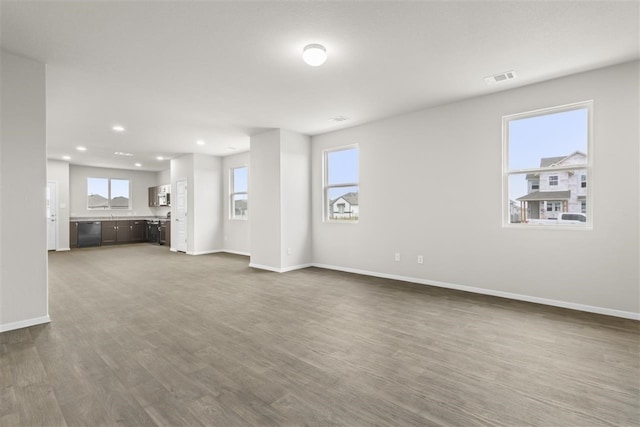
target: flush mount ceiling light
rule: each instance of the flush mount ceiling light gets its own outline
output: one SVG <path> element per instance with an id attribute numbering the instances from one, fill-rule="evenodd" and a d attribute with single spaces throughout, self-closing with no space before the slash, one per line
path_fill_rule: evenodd
<path id="1" fill-rule="evenodd" d="M 205 145 L 205 141 L 203 140 L 197 140 L 196 143 L 198 145 Z"/>
<path id="2" fill-rule="evenodd" d="M 113 125 L 111 129 L 115 132 L 124 132 L 125 130 L 125 128 L 123 126 L 119 125 Z"/>
<path id="3" fill-rule="evenodd" d="M 63 155 L 62 158 L 64 160 L 71 160 L 71 157 L 67 155 Z"/>
<path id="4" fill-rule="evenodd" d="M 313 66 L 320 66 L 326 61 L 327 57 L 327 53 L 325 47 L 319 44 L 310 44 L 305 46 L 303 50 L 303 59 L 308 65 Z"/>
<path id="5" fill-rule="evenodd" d="M 83 152 L 87 150 L 87 148 L 83 146 L 78 146 L 77 145 L 76 150 Z"/>
<path id="6" fill-rule="evenodd" d="M 156 159 L 160 161 L 164 160 L 164 157 L 162 156 L 157 156 Z"/>
<path id="7" fill-rule="evenodd" d="M 141 163 L 135 163 L 134 166 L 139 167 L 143 166 L 142 165 Z"/>

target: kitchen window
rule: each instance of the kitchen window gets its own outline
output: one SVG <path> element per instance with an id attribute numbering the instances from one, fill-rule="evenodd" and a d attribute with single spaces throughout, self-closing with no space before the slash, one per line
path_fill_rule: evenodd
<path id="1" fill-rule="evenodd" d="M 230 219 L 243 220 L 248 220 L 248 167 L 242 166 L 243 167 L 231 168 L 229 176 L 230 182 Z"/>
<path id="2" fill-rule="evenodd" d="M 357 222 L 359 218 L 359 152 L 357 146 L 349 146 L 324 151 L 324 213 L 323 218 L 327 221 Z"/>
<path id="3" fill-rule="evenodd" d="M 503 117 L 503 225 L 513 225 L 519 227 L 529 227 L 533 225 L 568 225 L 564 223 L 548 221 L 558 218 L 558 213 L 586 213 L 587 221 L 576 226 L 591 228 L 591 189 L 587 187 L 586 182 L 592 167 L 592 136 L 591 127 L 593 112 L 593 101 L 589 101 L 511 115 Z"/>
<path id="4" fill-rule="evenodd" d="M 97 178 L 89 177 L 87 180 L 87 209 L 131 209 L 131 200 L 130 196 L 131 190 L 130 185 L 130 181 L 126 179 L 104 178 Z"/>

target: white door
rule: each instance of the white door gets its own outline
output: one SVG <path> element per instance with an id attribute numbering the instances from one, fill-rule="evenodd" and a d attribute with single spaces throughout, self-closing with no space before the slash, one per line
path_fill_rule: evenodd
<path id="1" fill-rule="evenodd" d="M 175 237 L 175 249 L 178 251 L 187 252 L 187 180 L 179 180 L 177 182 L 176 197 L 174 202 L 176 207 L 175 222 L 175 234 L 172 234 L 172 246 L 174 241 L 174 235 Z"/>
<path id="2" fill-rule="evenodd" d="M 46 202 L 47 232 L 47 250 L 57 250 L 57 183 L 54 181 L 47 181 Z"/>

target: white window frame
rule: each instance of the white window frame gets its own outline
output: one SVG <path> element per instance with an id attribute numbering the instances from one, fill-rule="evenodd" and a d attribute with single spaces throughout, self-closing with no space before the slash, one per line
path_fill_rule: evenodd
<path id="1" fill-rule="evenodd" d="M 344 146 L 336 147 L 323 150 L 323 204 L 322 202 L 323 210 L 323 221 L 333 223 L 353 223 L 355 224 L 359 222 L 359 212 L 358 215 L 358 219 L 349 219 L 331 218 L 329 210 L 331 208 L 330 204 L 329 190 L 335 188 L 357 187 L 359 192 L 359 172 L 357 182 L 342 183 L 329 185 L 328 182 L 329 176 L 328 172 L 329 170 L 328 157 L 330 153 L 335 152 L 353 149 L 356 149 L 358 154 L 358 169 L 359 171 L 360 157 L 359 148 L 357 144 L 353 144 Z"/>
<path id="2" fill-rule="evenodd" d="M 558 186 L 559 184 L 559 175 L 551 175 L 547 178 L 549 178 L 549 184 L 548 182 L 549 187 L 554 186 Z"/>
<path id="3" fill-rule="evenodd" d="M 229 170 L 229 220 L 235 220 L 244 221 L 248 220 L 248 191 L 249 169 L 248 165 L 238 165 L 240 166 L 230 167 Z M 247 191 L 243 192 L 235 192 L 235 185 L 234 170 L 245 168 L 247 173 Z M 245 195 L 247 202 L 247 214 L 243 217 L 236 216 L 234 206 L 234 196 L 238 195 Z"/>
<path id="4" fill-rule="evenodd" d="M 112 178 L 100 177 L 88 176 L 86 180 L 87 186 L 86 196 L 87 210 L 116 210 L 120 211 L 133 209 L 132 190 L 132 180 L 128 178 Z M 88 188 L 90 179 L 102 179 L 107 181 L 107 206 L 103 207 L 93 207 L 89 206 L 89 193 Z M 111 207 L 111 180 L 127 181 L 129 189 L 128 190 L 129 194 L 127 207 Z"/>
<path id="5" fill-rule="evenodd" d="M 586 170 L 586 175 L 594 179 L 593 162 L 594 155 L 593 144 L 593 99 L 564 105 L 508 115 L 502 117 L 502 152 L 503 156 L 502 163 L 503 180 L 502 191 L 502 224 L 504 228 L 559 230 L 592 230 L 594 221 L 593 214 L 593 202 L 592 185 L 587 186 L 587 221 L 583 227 L 557 225 L 553 226 L 516 223 L 510 223 L 509 176 L 531 173 L 556 172 L 580 170 Z M 517 120 L 576 110 L 587 109 L 587 163 L 575 165 L 518 169 L 508 169 L 509 149 L 509 123 L 513 120 Z"/>

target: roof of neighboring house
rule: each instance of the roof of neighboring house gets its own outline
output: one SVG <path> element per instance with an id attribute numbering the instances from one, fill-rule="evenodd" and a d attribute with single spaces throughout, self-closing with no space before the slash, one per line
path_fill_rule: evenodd
<path id="1" fill-rule="evenodd" d="M 568 200 L 570 197 L 570 190 L 565 191 L 535 191 L 517 199 L 519 201 L 536 201 L 559 200 Z"/>
<path id="2" fill-rule="evenodd" d="M 116 196 L 118 197 L 114 197 L 111 201 L 111 207 L 129 207 L 129 199 L 125 197 L 121 196 Z"/>
<path id="3" fill-rule="evenodd" d="M 348 203 L 353 206 L 354 205 L 358 205 L 358 193 L 354 192 L 349 192 L 333 200 L 332 200 L 330 204 L 333 204 L 340 199 L 343 199 Z"/>
<path id="4" fill-rule="evenodd" d="M 540 167 L 548 167 L 562 163 L 565 160 L 578 154 L 579 155 L 586 157 L 586 154 L 583 153 L 579 151 L 575 151 L 569 155 L 556 157 L 541 158 L 540 163 Z"/>
<path id="5" fill-rule="evenodd" d="M 100 195 L 96 194 L 92 194 L 88 196 L 88 206 L 91 207 L 107 207 L 108 205 L 108 199 Z"/>

